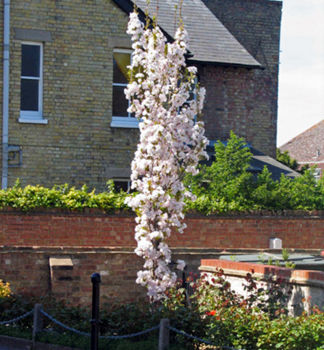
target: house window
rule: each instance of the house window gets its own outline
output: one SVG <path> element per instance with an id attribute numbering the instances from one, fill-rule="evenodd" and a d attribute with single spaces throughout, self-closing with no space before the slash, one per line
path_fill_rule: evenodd
<path id="1" fill-rule="evenodd" d="M 314 171 L 313 175 L 317 182 L 320 180 L 321 176 L 321 170 L 323 169 L 319 168 L 316 168 Z"/>
<path id="2" fill-rule="evenodd" d="M 138 120 L 127 111 L 130 102 L 126 99 L 124 91 L 129 81 L 128 72 L 128 67 L 131 63 L 131 57 L 132 51 L 125 49 L 115 49 L 113 53 L 113 111 L 111 127 L 132 128 L 138 128 Z"/>
<path id="3" fill-rule="evenodd" d="M 43 43 L 23 42 L 21 48 L 21 84 L 20 107 L 20 117 L 19 122 L 35 123 L 47 123 L 47 120 L 43 119 L 42 107 L 43 89 Z"/>
<path id="4" fill-rule="evenodd" d="M 130 193 L 132 192 L 131 186 L 131 182 L 130 179 L 114 179 L 115 190 L 118 192 L 121 192 L 121 190 L 125 192 Z"/>

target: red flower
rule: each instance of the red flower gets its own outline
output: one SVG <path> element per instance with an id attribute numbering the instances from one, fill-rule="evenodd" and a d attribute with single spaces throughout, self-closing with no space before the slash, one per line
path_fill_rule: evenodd
<path id="1" fill-rule="evenodd" d="M 207 315 L 215 316 L 216 312 L 217 311 L 213 310 L 209 312 L 206 312 Z"/>

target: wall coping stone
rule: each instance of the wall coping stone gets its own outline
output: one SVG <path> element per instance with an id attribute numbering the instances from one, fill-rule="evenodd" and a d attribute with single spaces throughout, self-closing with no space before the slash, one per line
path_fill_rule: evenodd
<path id="1" fill-rule="evenodd" d="M 46 253 L 51 252 L 64 253 L 68 254 L 78 252 L 82 253 L 89 252 L 98 253 L 102 252 L 117 253 L 134 253 L 134 247 L 110 247 L 100 246 L 96 247 L 74 246 L 71 247 L 67 246 L 40 246 L 4 245 L 0 245 L 0 253 L 13 252 L 19 252 L 23 253 L 28 252 Z M 268 249 L 258 249 L 242 248 L 238 249 L 234 248 L 233 249 L 213 248 L 195 248 L 189 247 L 173 248 L 171 247 L 172 254 L 210 254 L 229 255 L 267 253 L 281 254 L 282 250 Z M 289 253 L 304 254 L 314 254 L 319 255 L 324 250 L 320 249 L 289 249 Z"/>
<path id="2" fill-rule="evenodd" d="M 315 210 L 311 211 L 297 210 L 296 211 L 290 210 L 284 210 L 280 212 L 277 212 L 265 210 L 256 210 L 254 211 L 233 212 L 221 213 L 214 213 L 210 215 L 206 215 L 192 211 L 186 212 L 186 217 L 192 219 L 205 219 L 216 220 L 220 218 L 229 219 L 253 219 L 257 218 L 276 219 L 290 219 L 294 218 L 299 219 L 324 219 L 324 210 Z M 13 215 L 19 214 L 22 215 L 49 215 L 72 216 L 106 216 L 129 217 L 135 217 L 135 213 L 128 211 L 117 211 L 114 213 L 107 213 L 103 210 L 98 208 L 85 208 L 81 211 L 56 208 L 41 208 L 39 207 L 31 210 L 25 211 L 19 208 L 7 207 L 0 208 L 0 215 L 4 214 Z"/>

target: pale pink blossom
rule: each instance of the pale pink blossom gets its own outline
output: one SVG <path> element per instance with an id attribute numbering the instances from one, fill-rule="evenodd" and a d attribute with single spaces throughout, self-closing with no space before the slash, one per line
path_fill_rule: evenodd
<path id="1" fill-rule="evenodd" d="M 131 13 L 127 31 L 132 37 L 134 53 L 131 68 L 131 81 L 124 92 L 131 103 L 128 111 L 132 113 L 139 119 L 140 139 L 132 165 L 132 187 L 140 193 L 127 199 L 127 203 L 137 214 L 135 236 L 138 245 L 134 252 L 145 259 L 144 271 L 139 271 L 136 282 L 147 288 L 149 296 L 154 300 L 164 299 L 166 289 L 174 285 L 176 281 L 176 274 L 171 272 L 168 265 L 171 261 L 171 251 L 166 242 L 173 227 L 181 234 L 187 226 L 183 223 L 184 197 L 194 198 L 185 188 L 182 182 L 185 173 L 198 174 L 197 165 L 200 159 L 207 157 L 205 149 L 208 142 L 204 134 L 204 126 L 202 122 L 194 122 L 200 116 L 203 106 L 205 90 L 195 86 L 196 100 L 188 102 L 190 90 L 195 81 L 197 71 L 195 67 L 186 67 L 185 58 L 189 40 L 186 30 L 182 26 L 176 30 L 174 43 L 168 43 L 158 26 L 151 29 L 144 28 L 136 13 Z M 186 263 L 179 260 L 176 267 L 183 269 Z M 186 101 L 187 107 L 183 106 Z"/>

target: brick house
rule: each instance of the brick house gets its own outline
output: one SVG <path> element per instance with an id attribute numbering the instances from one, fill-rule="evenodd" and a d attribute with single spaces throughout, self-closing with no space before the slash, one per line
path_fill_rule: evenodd
<path id="1" fill-rule="evenodd" d="M 308 164 L 312 166 L 316 165 L 315 177 L 318 178 L 322 177 L 323 173 L 324 165 L 324 119 L 322 121 L 316 124 L 302 133 L 292 139 L 280 147 L 281 152 L 288 151 L 292 158 L 297 160 L 298 164 L 301 166 Z"/>
<path id="2" fill-rule="evenodd" d="M 3 111 L 1 127 L 2 149 L 2 188 L 11 187 L 19 176 L 23 185 L 32 184 L 47 186 L 64 183 L 79 187 L 85 183 L 91 188 L 104 191 L 108 179 L 112 178 L 126 185 L 130 174 L 130 164 L 138 139 L 138 122 L 127 114 L 123 90 L 126 83 L 125 69 L 131 58 L 131 43 L 126 31 L 128 13 L 132 10 L 133 2 L 129 0 L 27 0 L 2 1 L 0 35 L 3 41 L 3 80 L 0 88 Z M 264 154 L 275 158 L 277 121 L 278 68 L 281 10 L 282 2 L 266 0 L 184 0 L 182 11 L 183 20 L 191 38 L 191 53 L 188 64 L 197 66 L 201 85 L 205 87 L 207 91 L 204 113 L 207 137 L 211 140 L 227 140 L 231 129 Z M 171 41 L 174 32 L 175 10 L 174 6 L 179 0 L 159 1 L 159 24 Z M 145 11 L 146 1 L 140 0 L 135 2 L 141 10 Z M 152 1 L 150 12 L 154 11 L 156 1 Z"/>

